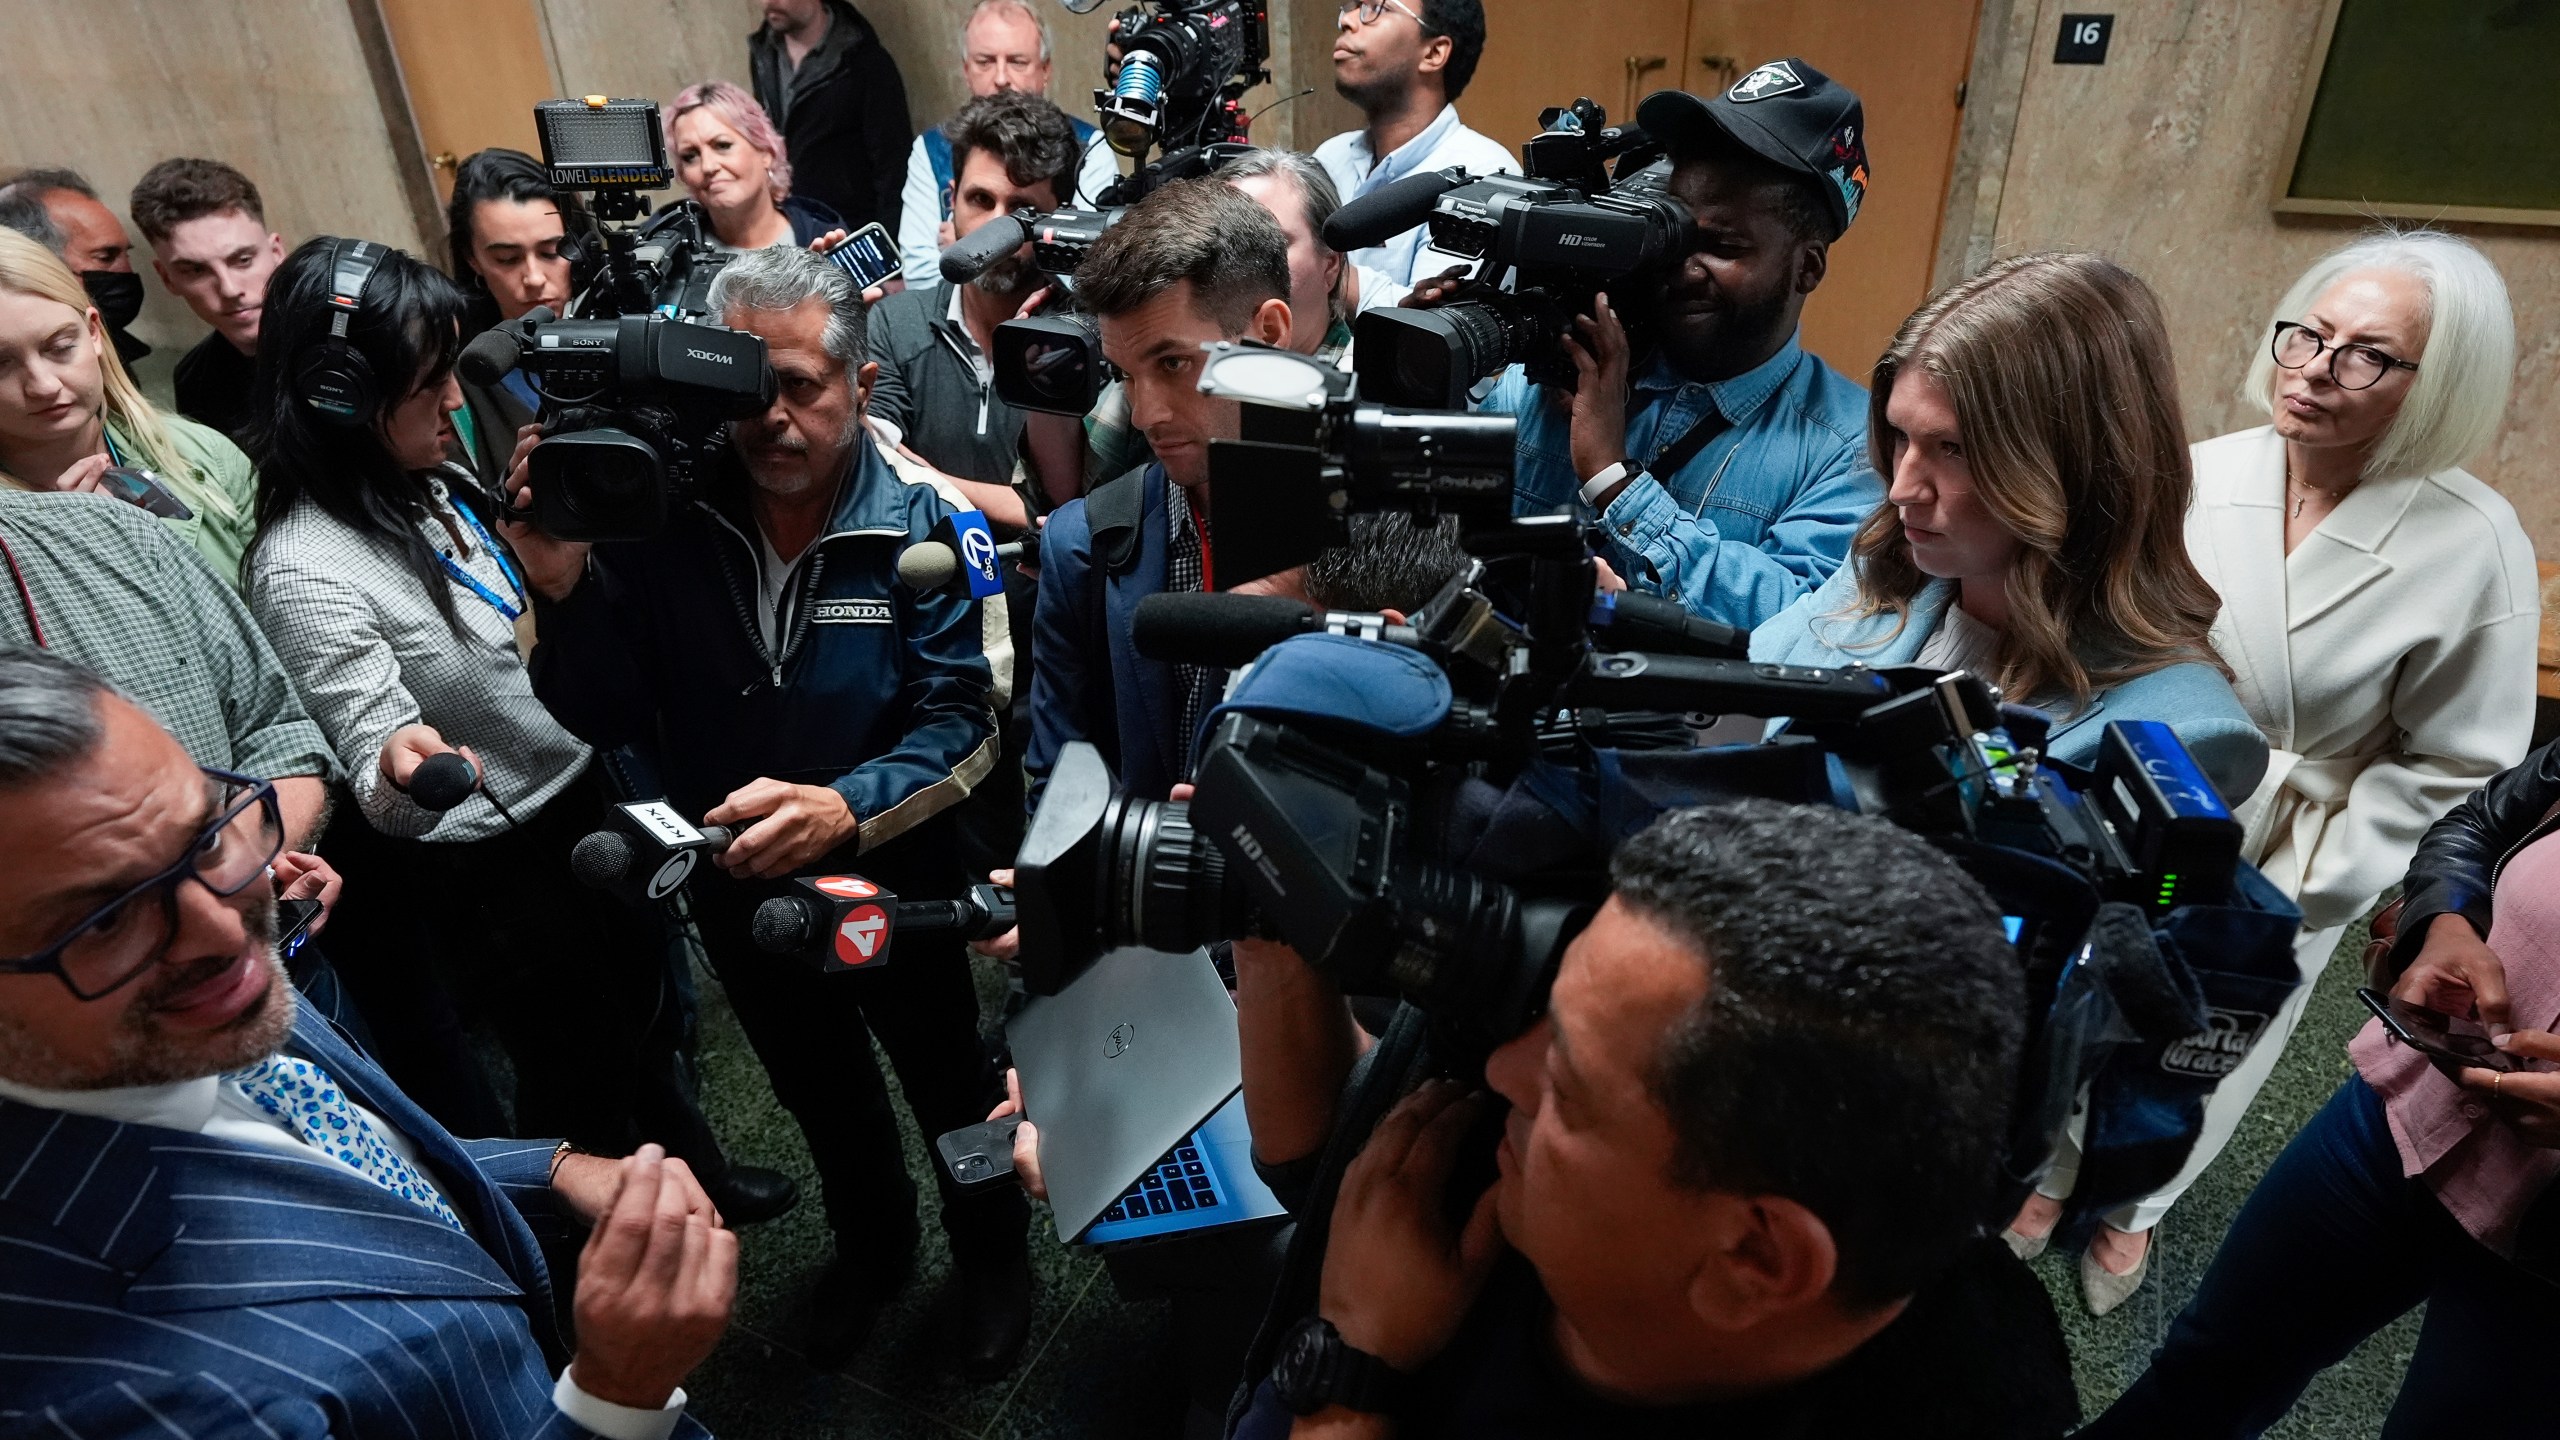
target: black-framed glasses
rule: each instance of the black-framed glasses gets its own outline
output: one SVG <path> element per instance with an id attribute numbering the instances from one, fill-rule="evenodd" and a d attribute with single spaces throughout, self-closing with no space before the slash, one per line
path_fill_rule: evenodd
<path id="1" fill-rule="evenodd" d="M 1337 18 L 1357 13 L 1360 24 L 1364 26 L 1374 24 L 1392 9 L 1413 19 L 1418 26 L 1429 32 L 1430 27 L 1415 10 L 1398 0 L 1344 0 L 1338 5 Z"/>
<path id="2" fill-rule="evenodd" d="M 2275 363 L 2288 369 L 2301 370 L 2317 361 L 2325 351 L 2330 356 L 2329 369 L 2332 380 L 2343 389 L 2360 390 L 2372 387 L 2394 368 L 2417 372 L 2419 363 L 2396 357 L 2371 345 L 2359 343 L 2332 344 L 2299 322 L 2276 322 L 2269 350 Z"/>
<path id="3" fill-rule="evenodd" d="M 81 1001 L 95 1001 L 123 987 L 163 960 L 178 927 L 178 888 L 191 880 L 221 899 L 236 895 L 260 877 L 283 848 L 285 832 L 273 783 L 202 766 L 203 775 L 222 786 L 211 818 L 174 864 L 106 902 L 45 949 L 25 957 L 0 960 L 0 974 L 52 973 Z"/>

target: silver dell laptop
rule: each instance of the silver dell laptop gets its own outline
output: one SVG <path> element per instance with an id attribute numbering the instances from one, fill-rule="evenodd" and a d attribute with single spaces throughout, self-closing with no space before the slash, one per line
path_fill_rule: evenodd
<path id="1" fill-rule="evenodd" d="M 1234 1004 L 1205 950 L 1178 955 L 1131 947 L 1107 954 L 1055 996 L 1033 998 L 1006 1026 L 1028 1118 L 1040 1130 L 1042 1166 L 1059 1235 L 1081 1245 L 1109 1246 L 1278 1216 L 1286 1211 L 1253 1172 L 1240 1092 L 1240 1055 Z"/>

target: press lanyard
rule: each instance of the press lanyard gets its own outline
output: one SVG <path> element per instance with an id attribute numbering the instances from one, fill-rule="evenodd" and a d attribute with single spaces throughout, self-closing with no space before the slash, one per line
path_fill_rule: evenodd
<path id="1" fill-rule="evenodd" d="M 512 625 L 524 612 L 525 589 L 514 567 L 467 505 L 455 501 L 451 507 L 482 544 L 487 553 L 495 560 L 514 593 L 515 601 L 512 605 L 470 573 L 449 554 L 439 554 L 438 559 L 448 575 L 487 603 Z"/>

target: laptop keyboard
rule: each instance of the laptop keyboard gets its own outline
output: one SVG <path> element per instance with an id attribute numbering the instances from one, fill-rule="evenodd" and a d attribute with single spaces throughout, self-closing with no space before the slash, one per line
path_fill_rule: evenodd
<path id="1" fill-rule="evenodd" d="M 1114 1203 L 1103 1210 L 1097 1223 L 1137 1219 L 1174 1212 L 1212 1208 L 1222 1203 L 1194 1144 L 1186 1143 L 1176 1147 Z"/>

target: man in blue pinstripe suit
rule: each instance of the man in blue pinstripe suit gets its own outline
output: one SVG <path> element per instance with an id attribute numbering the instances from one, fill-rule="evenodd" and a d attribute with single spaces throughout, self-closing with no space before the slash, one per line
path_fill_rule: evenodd
<path id="1" fill-rule="evenodd" d="M 681 1380 L 717 1343 L 734 1295 L 736 1243 L 686 1169 L 651 1146 L 621 1162 L 575 1154 L 548 1142 L 455 1140 L 323 1020 L 300 1013 L 274 954 L 273 860 L 283 837 L 272 784 L 199 767 L 147 714 L 71 663 L 35 650 L 0 651 L 0 1202 L 0 1440 L 22 1436 L 563 1437 L 645 1440 L 704 1433 L 685 1413 Z M 567 1215 L 595 1222 L 579 1264 L 575 1359 L 555 1329 L 549 1280 L 529 1221 Z"/>

